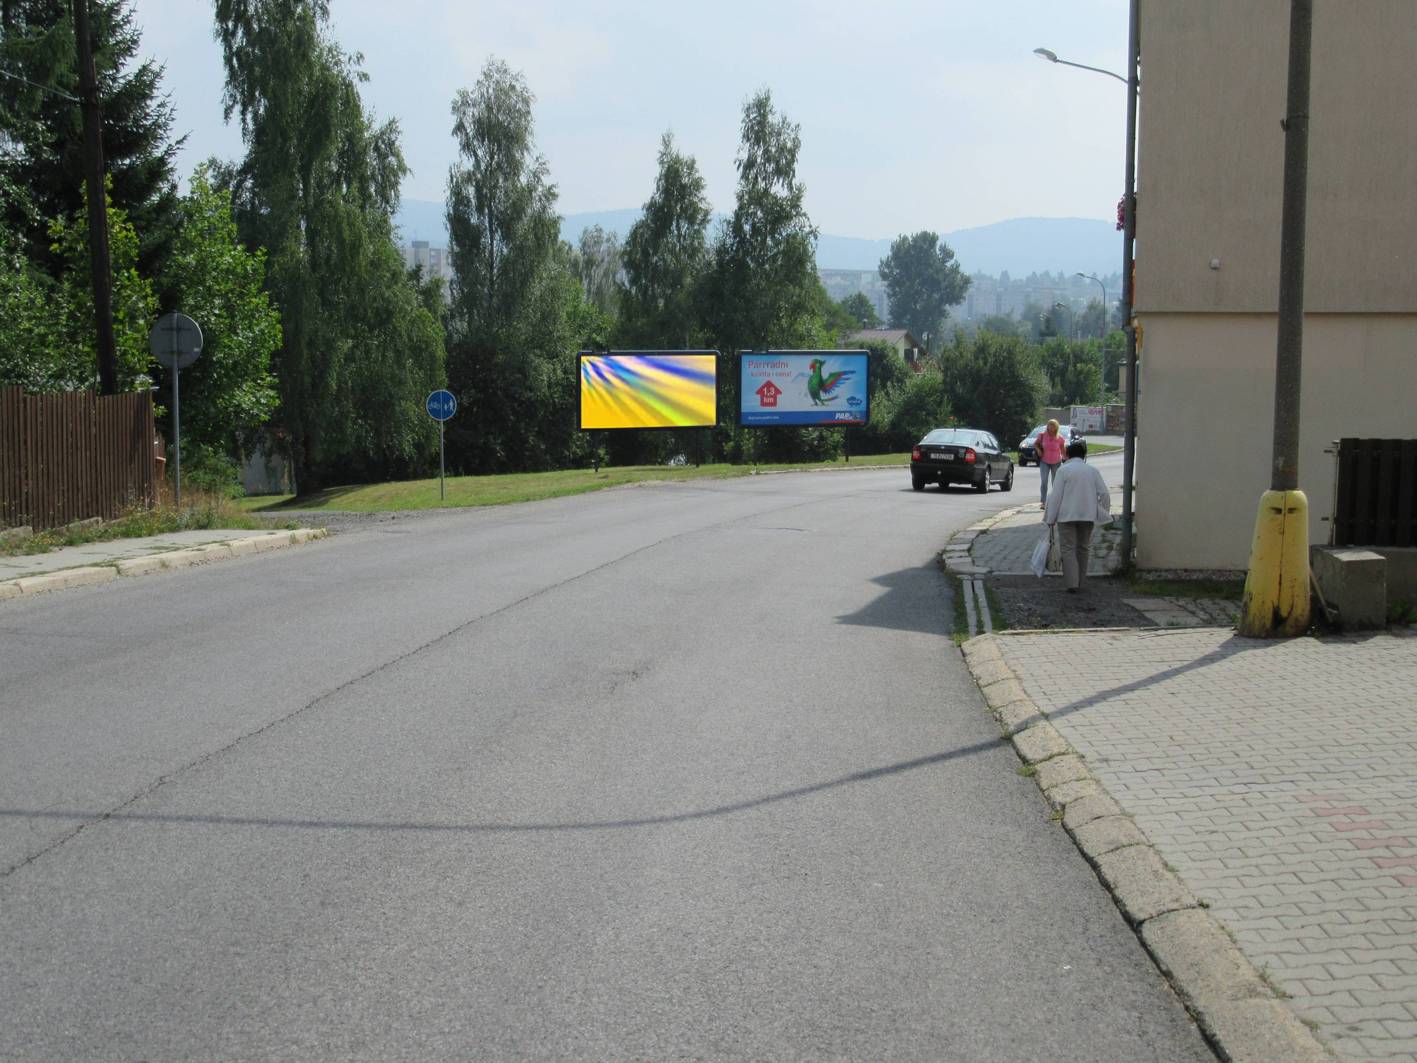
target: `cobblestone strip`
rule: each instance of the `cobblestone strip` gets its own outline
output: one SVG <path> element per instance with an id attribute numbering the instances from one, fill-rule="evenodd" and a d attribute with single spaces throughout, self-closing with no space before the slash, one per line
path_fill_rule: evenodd
<path id="1" fill-rule="evenodd" d="M 1223 1059 L 1253 1063 L 1319 1063 L 1332 1058 L 1279 997 L 1180 878 L 1169 868 L 1141 830 L 1094 778 L 1085 762 L 1027 694 L 1000 649 L 999 636 L 982 635 L 963 643 L 962 652 L 990 709 L 1084 857 L 1088 859 L 1152 957 Z"/>
<path id="2" fill-rule="evenodd" d="M 327 537 L 326 529 L 299 528 L 286 532 L 253 536 L 186 549 L 172 550 L 143 557 L 120 559 L 112 563 L 64 569 L 49 573 L 0 582 L 0 601 L 20 596 L 109 582 L 115 579 L 186 567 L 234 557 L 266 552 Z"/>

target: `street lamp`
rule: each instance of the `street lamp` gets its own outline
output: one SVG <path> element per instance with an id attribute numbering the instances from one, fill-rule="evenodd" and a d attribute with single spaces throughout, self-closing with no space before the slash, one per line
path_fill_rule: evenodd
<path id="1" fill-rule="evenodd" d="M 1100 330 L 1100 338 L 1105 342 L 1107 331 L 1107 297 L 1105 283 L 1095 275 L 1079 272 L 1074 275 L 1081 278 L 1088 279 L 1098 283 L 1102 290 L 1102 318 Z"/>
<path id="2" fill-rule="evenodd" d="M 1132 562 L 1133 536 L 1133 492 L 1137 390 L 1136 334 L 1132 321 L 1133 299 L 1133 261 L 1135 241 L 1135 178 L 1137 106 L 1139 94 L 1139 0 L 1129 0 L 1128 73 L 1125 78 L 1111 71 L 1063 60 L 1046 48 L 1036 48 L 1033 52 L 1051 63 L 1071 66 L 1102 74 L 1125 83 L 1128 87 L 1127 106 L 1123 211 L 1123 288 L 1120 311 L 1127 344 L 1126 357 L 1127 374 L 1121 546 L 1124 567 L 1130 569 Z"/>
<path id="3" fill-rule="evenodd" d="M 1069 316 L 1068 334 L 1066 338 L 1072 340 L 1077 338 L 1076 319 L 1075 313 L 1072 307 L 1062 302 L 1054 302 L 1052 310 L 1066 310 Z"/>
<path id="4" fill-rule="evenodd" d="M 1037 48 L 1033 50 L 1035 54 L 1055 64 L 1071 66 L 1103 74 L 1116 79 L 1126 84 L 1128 80 L 1119 74 L 1103 69 L 1061 59 L 1051 50 L 1044 48 Z"/>

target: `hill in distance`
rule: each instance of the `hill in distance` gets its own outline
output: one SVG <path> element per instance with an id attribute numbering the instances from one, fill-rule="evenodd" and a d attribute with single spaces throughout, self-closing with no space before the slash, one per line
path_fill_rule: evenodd
<path id="1" fill-rule="evenodd" d="M 1110 275 L 1121 267 L 1121 239 L 1112 220 L 1072 218 L 1016 218 L 978 227 L 962 229 L 941 234 L 966 272 L 979 272 L 996 275 L 1006 270 L 1015 276 L 1044 271 L 1083 272 Z M 821 269 L 875 270 L 890 248 L 891 240 L 850 237 L 821 233 L 818 240 L 817 263 Z M 447 245 L 443 203 L 405 199 L 396 220 L 403 240 L 426 240 L 438 247 Z M 577 243 L 584 229 L 597 225 L 624 238 L 641 211 L 634 208 L 569 215 L 563 218 L 561 234 L 568 242 Z"/>

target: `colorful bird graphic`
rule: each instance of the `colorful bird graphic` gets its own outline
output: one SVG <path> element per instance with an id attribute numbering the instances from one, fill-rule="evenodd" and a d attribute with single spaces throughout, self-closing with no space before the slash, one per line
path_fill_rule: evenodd
<path id="1" fill-rule="evenodd" d="M 841 396 L 832 394 L 842 382 L 854 374 L 853 370 L 843 370 L 823 375 L 822 368 L 826 363 L 820 359 L 814 359 L 810 364 L 811 373 L 807 383 L 807 389 L 814 405 L 825 405 Z"/>

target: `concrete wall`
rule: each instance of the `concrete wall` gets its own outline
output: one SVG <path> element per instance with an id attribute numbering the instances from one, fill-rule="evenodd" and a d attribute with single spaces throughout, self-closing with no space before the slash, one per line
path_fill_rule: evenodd
<path id="1" fill-rule="evenodd" d="M 1145 314 L 1137 460 L 1137 558 L 1140 568 L 1246 568 L 1259 497 L 1270 485 L 1274 398 L 1275 316 L 1271 314 L 1154 314 Z M 1333 315 L 1305 316 L 1299 481 L 1311 504 L 1310 543 L 1326 543 L 1332 503 L 1333 459 L 1322 451 L 1344 435 L 1412 438 L 1417 431 L 1417 315 Z"/>
<path id="2" fill-rule="evenodd" d="M 1273 312 L 1277 307 L 1279 253 L 1289 0 L 1141 0 L 1142 90 L 1139 113 L 1137 311 Z M 1325 313 L 1417 313 L 1417 144 L 1412 113 L 1417 96 L 1417 4 L 1410 0 L 1315 0 L 1313 37 L 1305 309 Z"/>
<path id="3" fill-rule="evenodd" d="M 1141 0 L 1142 86 L 1139 129 L 1136 309 L 1144 330 L 1141 354 L 1137 500 L 1138 564 L 1152 568 L 1244 568 L 1259 496 L 1270 483 L 1283 152 L 1282 130 L 1287 74 L 1288 0 Z M 1324 448 L 1341 435 L 1411 438 L 1417 429 L 1417 149 L 1413 113 L 1417 92 L 1417 0 L 1315 0 L 1299 482 L 1311 501 L 1311 542 L 1327 542 L 1334 467 Z"/>

